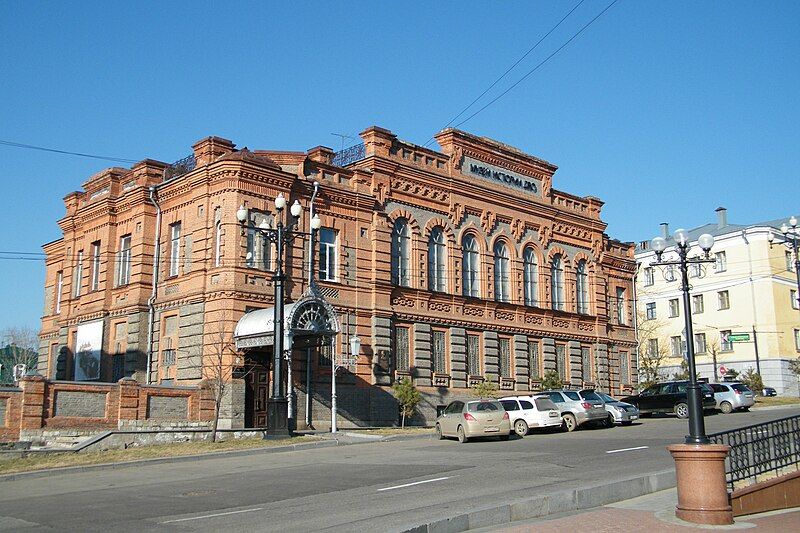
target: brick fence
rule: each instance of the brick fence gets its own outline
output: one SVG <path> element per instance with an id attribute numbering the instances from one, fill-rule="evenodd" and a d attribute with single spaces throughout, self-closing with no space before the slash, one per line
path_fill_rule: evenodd
<path id="1" fill-rule="evenodd" d="M 211 391 L 197 387 L 171 387 L 142 385 L 130 378 L 124 378 L 117 383 L 101 383 L 49 381 L 40 375 L 23 377 L 18 388 L 12 387 L 0 388 L 0 441 L 18 440 L 21 434 L 27 434 L 38 431 L 63 428 L 107 430 L 130 426 L 134 421 L 150 421 L 155 424 L 167 422 L 207 422 L 213 420 L 214 402 Z"/>

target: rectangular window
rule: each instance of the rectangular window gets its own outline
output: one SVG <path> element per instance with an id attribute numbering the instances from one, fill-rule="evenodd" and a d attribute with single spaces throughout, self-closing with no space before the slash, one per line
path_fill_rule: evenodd
<path id="1" fill-rule="evenodd" d="M 395 362 L 397 370 L 406 372 L 410 370 L 409 343 L 409 328 L 405 327 L 395 327 Z"/>
<path id="2" fill-rule="evenodd" d="M 646 303 L 646 319 L 648 320 L 652 320 L 656 319 L 656 303 L 654 302 L 648 302 L 650 303 Z"/>
<path id="3" fill-rule="evenodd" d="M 567 382 L 566 354 L 566 346 L 562 344 L 556 344 L 556 370 L 561 380 Z"/>
<path id="4" fill-rule="evenodd" d="M 678 317 L 680 313 L 679 306 L 679 301 L 676 297 L 675 299 L 670 299 L 668 303 L 669 303 L 669 317 L 672 318 Z"/>
<path id="5" fill-rule="evenodd" d="M 270 269 L 270 241 L 267 233 L 272 227 L 270 216 L 252 209 L 248 211 L 247 234 L 245 264 L 248 268 L 254 268 L 259 270 L 266 271 Z M 222 233 L 221 224 L 218 224 L 218 232 Z"/>
<path id="6" fill-rule="evenodd" d="M 794 337 L 796 349 L 798 351 L 800 351 L 800 329 L 794 329 Z"/>
<path id="7" fill-rule="evenodd" d="M 654 269 L 651 267 L 646 267 L 644 270 L 644 274 L 645 286 L 649 286 L 654 285 Z"/>
<path id="8" fill-rule="evenodd" d="M 700 277 L 702 273 L 702 267 L 700 264 L 694 263 L 689 265 L 689 273 L 690 277 Z"/>
<path id="9" fill-rule="evenodd" d="M 181 223 L 177 222 L 170 225 L 170 232 L 171 236 L 170 247 L 170 255 L 169 276 L 175 276 L 179 275 L 180 267 L 180 245 Z"/>
<path id="10" fill-rule="evenodd" d="M 671 357 L 683 357 L 683 344 L 681 336 L 671 336 L 670 339 Z"/>
<path id="11" fill-rule="evenodd" d="M 706 337 L 705 333 L 698 333 L 694 335 L 695 353 L 699 354 L 703 354 L 707 352 L 706 345 Z"/>
<path id="12" fill-rule="evenodd" d="M 730 308 L 730 299 L 728 290 L 718 291 L 718 310 L 725 310 Z"/>
<path id="13" fill-rule="evenodd" d="M 791 305 L 793 309 L 800 309 L 800 301 L 798 301 L 798 293 L 796 289 L 790 289 L 790 299 Z"/>
<path id="14" fill-rule="evenodd" d="M 122 286 L 127 285 L 130 281 L 131 259 L 131 235 L 125 235 L 120 238 L 119 250 L 117 256 L 117 286 Z"/>
<path id="15" fill-rule="evenodd" d="M 221 210 L 218 206 L 214 210 L 214 222 L 215 226 L 214 231 L 214 266 L 217 267 L 221 266 L 222 238 L 222 233 Z"/>
<path id="16" fill-rule="evenodd" d="M 74 275 L 74 297 L 76 298 L 80 297 L 81 293 L 81 289 L 83 273 L 83 259 L 84 253 L 82 249 L 77 252 L 76 265 Z"/>
<path id="17" fill-rule="evenodd" d="M 591 349 L 587 346 L 582 346 L 581 348 L 582 378 L 584 382 L 591 381 Z"/>
<path id="18" fill-rule="evenodd" d="M 715 252 L 715 272 L 723 272 L 727 270 L 727 266 L 726 253 L 725 251 Z"/>
<path id="19" fill-rule="evenodd" d="M 539 343 L 538 339 L 528 339 L 528 357 L 530 377 L 535 379 L 539 378 L 540 374 L 539 365 L 540 365 L 539 348 Z"/>
<path id="20" fill-rule="evenodd" d="M 511 360 L 510 339 L 506 338 L 498 338 L 499 356 L 499 372 L 501 377 L 508 378 L 512 377 L 511 370 Z"/>
<path id="21" fill-rule="evenodd" d="M 720 333 L 720 350 L 724 352 L 733 351 L 733 343 L 729 340 L 728 336 L 732 333 L 731 330 L 721 330 Z"/>
<path id="22" fill-rule="evenodd" d="M 61 312 L 61 307 L 63 287 L 63 271 L 57 271 L 57 281 L 55 289 L 55 313 L 58 314 Z"/>
<path id="23" fill-rule="evenodd" d="M 483 375 L 480 363 L 480 335 L 468 334 L 467 338 L 466 350 L 467 376 L 479 376 Z"/>
<path id="24" fill-rule="evenodd" d="M 100 241 L 96 241 L 92 243 L 92 254 L 91 277 L 91 290 L 95 291 L 99 289 L 100 268 L 101 259 L 100 255 L 101 251 L 100 247 L 101 243 Z"/>
<path id="25" fill-rule="evenodd" d="M 794 272 L 795 268 L 794 267 L 793 255 L 791 251 L 786 251 L 785 254 L 786 270 L 790 272 Z"/>
<path id="26" fill-rule="evenodd" d="M 696 295 L 692 296 L 692 308 L 693 314 L 699 314 L 704 312 L 704 308 L 703 295 Z"/>
<path id="27" fill-rule="evenodd" d="M 125 356 L 127 349 L 127 321 L 114 324 L 112 331 L 113 337 L 109 347 L 112 353 L 112 382 L 116 383 L 125 376 L 124 371 L 124 366 Z"/>
<path id="28" fill-rule="evenodd" d="M 654 358 L 658 356 L 659 350 L 658 343 L 658 339 L 651 338 L 653 339 L 648 339 L 648 347 L 647 349 L 649 357 Z"/>
<path id="29" fill-rule="evenodd" d="M 627 384 L 630 382 L 629 363 L 629 353 L 626 351 L 619 351 L 619 372 L 620 376 L 619 378 L 620 384 Z"/>
<path id="30" fill-rule="evenodd" d="M 434 366 L 434 372 L 438 374 L 447 374 L 446 353 L 446 333 L 443 331 L 434 330 L 432 333 L 432 354 Z"/>
<path id="31" fill-rule="evenodd" d="M 321 228 L 318 233 L 319 237 L 319 278 L 323 281 L 336 281 L 337 277 L 337 256 L 336 233 L 333 229 L 325 228 Z"/>
<path id="32" fill-rule="evenodd" d="M 161 356 L 159 372 L 160 381 L 174 379 L 178 345 L 178 315 L 171 315 L 162 318 L 162 336 L 160 342 L 160 348 Z"/>
<path id="33" fill-rule="evenodd" d="M 671 282 L 676 280 L 677 278 L 674 267 L 673 265 L 669 265 L 665 267 L 664 273 L 664 277 L 667 282 Z"/>
<path id="34" fill-rule="evenodd" d="M 626 305 L 625 294 L 625 289 L 622 287 L 616 287 L 617 309 L 617 313 L 618 323 L 621 325 L 626 325 L 627 323 Z"/>

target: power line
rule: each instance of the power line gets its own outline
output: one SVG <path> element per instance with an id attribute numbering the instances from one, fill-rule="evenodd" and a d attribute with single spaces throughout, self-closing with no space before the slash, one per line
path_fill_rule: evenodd
<path id="1" fill-rule="evenodd" d="M 546 33 L 513 64 L 478 96 L 456 115 L 441 129 L 445 129 L 470 108 L 484 96 L 531 53 L 571 15 L 585 0 L 580 0 L 576 5 L 559 20 L 557 24 Z M 431 138 L 424 146 L 427 147 L 435 138 Z"/>
<path id="2" fill-rule="evenodd" d="M 612 7 L 619 0 L 614 0 L 597 15 L 588 22 L 557 49 L 549 55 L 521 78 L 497 96 L 464 120 L 455 125 L 456 129 L 470 120 L 497 101 L 517 86 L 549 61 L 553 57 L 579 36 L 592 24 Z"/>
<path id="3" fill-rule="evenodd" d="M 4 140 L 0 140 L 0 145 L 3 145 L 13 147 L 29 149 L 76 156 L 111 161 L 125 163 L 136 163 L 137 160 L 113 157 L 82 153 L 44 147 L 31 145 Z"/>

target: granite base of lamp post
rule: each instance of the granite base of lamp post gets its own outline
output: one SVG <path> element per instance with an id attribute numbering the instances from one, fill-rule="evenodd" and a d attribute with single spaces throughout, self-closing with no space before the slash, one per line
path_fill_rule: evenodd
<path id="1" fill-rule="evenodd" d="M 731 447 L 725 445 L 709 444 L 677 444 L 666 447 L 675 460 L 678 502 L 675 513 L 679 519 L 698 524 L 715 525 L 729 525 L 734 523 L 732 510 L 726 484 L 725 471 L 725 459 Z"/>

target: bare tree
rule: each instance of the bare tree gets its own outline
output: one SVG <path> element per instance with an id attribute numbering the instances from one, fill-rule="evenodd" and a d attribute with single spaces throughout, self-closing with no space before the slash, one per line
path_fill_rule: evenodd
<path id="1" fill-rule="evenodd" d="M 207 329 L 202 360 L 202 371 L 205 376 L 201 386 L 208 388 L 213 393 L 214 403 L 214 413 L 211 431 L 212 442 L 216 442 L 222 400 L 231 382 L 237 356 L 233 339 L 233 329 L 228 330 L 227 313 L 223 313 L 218 320 L 206 324 Z"/>
<path id="2" fill-rule="evenodd" d="M 11 377 L 12 369 L 17 365 L 24 365 L 27 370 L 36 369 L 38 362 L 38 345 L 39 341 L 37 333 L 30 327 L 23 326 L 21 327 L 8 327 L 2 331 L 2 341 L 4 345 L 2 352 L 2 359 L 0 362 L 3 366 L 2 370 L 4 375 Z"/>
<path id="3" fill-rule="evenodd" d="M 647 319 L 645 313 L 639 312 L 637 316 L 637 332 L 638 368 L 640 376 L 640 385 L 643 389 L 656 382 L 663 377 L 661 368 L 670 355 L 667 337 L 661 337 L 666 322 L 656 319 Z M 657 343 L 650 343 L 654 339 Z"/>

